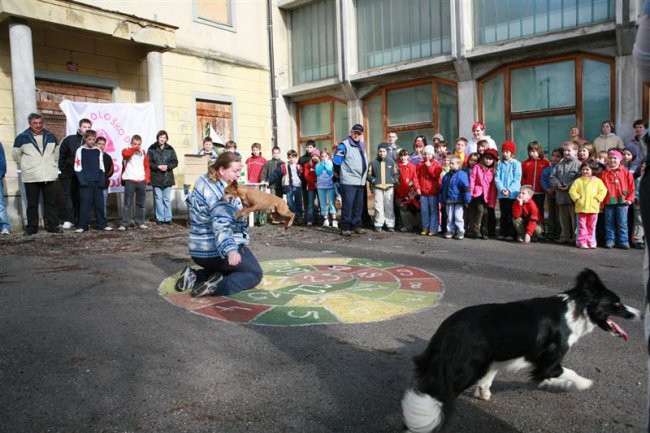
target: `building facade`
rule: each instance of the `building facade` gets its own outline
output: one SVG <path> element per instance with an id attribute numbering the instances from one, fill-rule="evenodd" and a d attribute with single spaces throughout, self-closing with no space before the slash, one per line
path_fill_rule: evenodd
<path id="1" fill-rule="evenodd" d="M 166 130 L 179 158 L 177 173 L 178 199 L 183 185 L 184 154 L 198 152 L 208 123 L 222 140 L 236 140 L 245 155 L 253 142 L 271 143 L 271 107 L 266 2 L 242 2 L 234 0 L 181 0 L 167 3 L 150 0 L 135 2 L 87 0 L 81 1 L 47 0 L 3 0 L 0 5 L 0 138 L 8 158 L 8 173 L 5 180 L 10 218 L 15 229 L 21 226 L 18 174 L 10 155 L 15 135 L 27 128 L 27 114 L 40 111 L 45 117 L 45 127 L 62 140 L 65 130 L 65 118 L 58 105 L 64 99 L 93 102 L 154 102 L 157 127 Z M 182 200 L 176 199 L 177 206 L 182 208 Z"/>
<path id="2" fill-rule="evenodd" d="M 511 138 L 518 144 L 517 157 L 526 159 L 526 144 L 535 138 L 547 151 L 566 141 L 571 126 L 579 126 L 589 142 L 599 135 L 601 121 L 612 120 L 625 143 L 632 137 L 632 122 L 639 118 L 648 119 L 648 85 L 640 81 L 631 57 L 641 0 L 317 0 L 278 0 L 274 16 L 275 69 L 273 74 L 277 89 L 278 141 L 299 147 L 312 138 L 320 147 L 329 147 L 346 136 L 351 124 L 365 124 L 367 145 L 374 150 L 390 131 L 398 133 L 398 145 L 411 150 L 414 137 L 423 134 L 430 140 L 435 133 L 441 133 L 451 145 L 457 136 L 471 137 L 471 125 L 478 119 L 486 124 L 488 133 L 498 144 Z"/>

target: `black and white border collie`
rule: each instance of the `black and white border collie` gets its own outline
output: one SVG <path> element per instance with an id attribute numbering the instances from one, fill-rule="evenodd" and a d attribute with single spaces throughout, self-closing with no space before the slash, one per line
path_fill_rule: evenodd
<path id="1" fill-rule="evenodd" d="M 415 372 L 413 387 L 406 392 L 401 403 L 406 426 L 413 433 L 431 432 L 442 427 L 452 408 L 453 401 L 465 390 L 476 383 L 477 387 L 474 396 L 483 400 L 489 400 L 491 396 L 490 387 L 497 373 L 502 370 L 514 371 L 524 369 L 530 371 L 531 378 L 540 385 L 564 389 L 584 390 L 591 387 L 592 381 L 561 365 L 563 359 L 571 346 L 597 326 L 627 341 L 629 335 L 609 317 L 616 316 L 626 319 L 640 319 L 640 311 L 623 304 L 615 293 L 607 289 L 593 270 L 586 269 L 577 276 L 575 288 L 559 295 L 501 304 L 488 304 L 469 307 L 454 313 L 442 323 L 424 352 L 414 358 Z"/>

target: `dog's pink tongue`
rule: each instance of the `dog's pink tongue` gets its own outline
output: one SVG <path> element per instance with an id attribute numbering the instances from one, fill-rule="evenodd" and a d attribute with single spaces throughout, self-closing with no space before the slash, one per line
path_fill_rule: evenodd
<path id="1" fill-rule="evenodd" d="M 615 322 L 611 319 L 607 318 L 607 322 L 615 333 L 626 341 L 628 341 L 629 337 L 625 330 L 621 327 Z"/>

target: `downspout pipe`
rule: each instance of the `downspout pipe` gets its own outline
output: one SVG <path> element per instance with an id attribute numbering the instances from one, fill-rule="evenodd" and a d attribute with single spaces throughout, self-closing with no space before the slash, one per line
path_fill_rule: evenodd
<path id="1" fill-rule="evenodd" d="M 277 140 L 277 124 L 276 93 L 275 72 L 274 49 L 273 26 L 273 6 L 272 4 L 273 0 L 267 0 L 267 21 L 268 43 L 270 74 L 271 111 L 272 129 L 272 147 L 278 145 Z"/>

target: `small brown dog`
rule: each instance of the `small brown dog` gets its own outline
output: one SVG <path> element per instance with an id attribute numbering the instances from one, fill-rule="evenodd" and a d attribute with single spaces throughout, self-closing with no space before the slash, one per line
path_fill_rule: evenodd
<path id="1" fill-rule="evenodd" d="M 286 229 L 292 225 L 295 217 L 295 213 L 291 212 L 286 202 L 281 198 L 262 191 L 256 187 L 241 185 L 235 181 L 225 189 L 223 198 L 236 197 L 240 198 L 244 206 L 241 210 L 237 212 L 237 217 L 244 215 L 247 217 L 251 212 L 258 211 L 270 211 L 272 220 L 283 220 Z"/>

